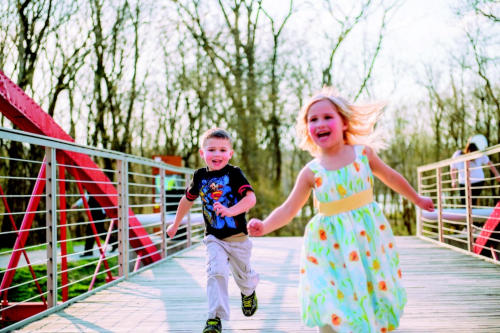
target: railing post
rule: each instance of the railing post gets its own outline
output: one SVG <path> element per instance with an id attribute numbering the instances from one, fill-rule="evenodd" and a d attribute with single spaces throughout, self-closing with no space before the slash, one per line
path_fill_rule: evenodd
<path id="1" fill-rule="evenodd" d="M 470 167 L 469 160 L 465 162 L 465 192 L 466 214 L 467 232 L 467 236 L 468 252 L 472 251 L 473 247 L 473 235 L 472 231 L 473 227 L 472 212 L 472 195 L 471 191 L 470 172 Z"/>
<path id="2" fill-rule="evenodd" d="M 187 224 L 186 228 L 187 232 L 187 247 L 190 247 L 192 242 L 191 236 L 191 211 L 190 209 L 187 215 Z M 185 185 L 186 183 L 187 185 L 190 180 L 190 178 L 188 174 L 185 174 Z"/>
<path id="3" fill-rule="evenodd" d="M 437 192 L 437 203 L 438 213 L 437 211 L 438 219 L 438 237 L 440 242 L 444 242 L 443 231 L 442 210 L 442 181 L 441 176 L 442 178 L 441 166 L 436 169 Z"/>
<path id="4" fill-rule="evenodd" d="M 129 268 L 128 262 L 129 254 L 129 244 L 128 240 L 129 236 L 128 209 L 128 164 L 125 158 L 124 160 L 118 160 L 118 183 L 117 187 L 118 191 L 118 220 L 119 264 L 119 275 L 128 278 Z"/>
<path id="5" fill-rule="evenodd" d="M 165 168 L 159 168 L 160 182 L 160 202 L 161 230 L 161 241 L 162 239 L 161 248 L 161 254 L 162 258 L 166 258 L 167 254 L 167 248 L 166 221 L 167 201 L 168 199 L 165 193 Z"/>
<path id="6" fill-rule="evenodd" d="M 47 300 L 49 308 L 57 305 L 57 223 L 57 170 L 56 149 L 48 147 L 45 149 L 47 161 L 45 177 L 46 179 L 46 229 L 47 251 Z"/>
<path id="7" fill-rule="evenodd" d="M 421 209 L 417 208 L 417 213 L 416 217 L 417 219 L 416 224 L 416 228 L 417 236 L 420 237 L 422 233 L 422 224 L 421 213 Z M 422 193 L 422 175 L 420 171 L 418 171 L 417 174 L 417 178 L 418 194 L 421 195 Z"/>

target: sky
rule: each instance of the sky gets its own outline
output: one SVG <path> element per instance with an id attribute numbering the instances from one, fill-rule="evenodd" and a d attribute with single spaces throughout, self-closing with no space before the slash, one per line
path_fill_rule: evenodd
<path id="1" fill-rule="evenodd" d="M 374 77 L 377 87 L 376 92 L 383 99 L 392 98 L 400 99 L 411 94 L 416 100 L 422 92 L 415 79 L 423 74 L 423 63 L 430 63 L 435 65 L 448 62 L 450 49 L 455 45 L 457 40 L 463 33 L 460 20 L 453 12 L 451 6 L 462 1 L 452 0 L 400 0 L 401 5 L 390 22 L 383 41 L 382 50 L 376 61 Z M 316 9 L 321 7 L 321 0 L 309 1 L 307 6 L 302 4 L 308 0 L 295 0 L 294 4 L 296 11 L 287 28 L 292 30 L 297 29 L 306 29 L 306 34 L 313 44 L 317 41 L 316 46 L 322 43 L 321 36 L 315 31 L 325 32 L 324 24 L 331 24 L 331 18 L 325 16 L 322 20 L 320 11 Z M 264 5 L 277 17 L 288 10 L 288 1 L 265 1 Z M 370 15 L 370 30 L 374 32 L 373 38 L 376 38 L 380 19 L 375 15 Z M 366 32 L 354 29 L 349 38 L 366 38 Z M 358 48 L 354 43 L 346 47 L 350 50 Z M 350 7 L 350 0 L 334 0 L 349 3 L 346 7 Z M 358 64 L 362 65 L 362 54 L 359 59 Z M 384 0 L 384 4 L 389 4 L 389 0 Z M 341 71 L 350 69 L 339 67 Z M 336 76 L 340 75 L 338 70 Z M 319 62 L 325 59 L 318 59 Z M 306 12 L 305 8 L 310 10 Z"/>

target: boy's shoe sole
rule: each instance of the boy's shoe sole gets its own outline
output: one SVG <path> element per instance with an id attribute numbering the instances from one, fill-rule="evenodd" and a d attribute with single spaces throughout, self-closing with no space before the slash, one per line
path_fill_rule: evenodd
<path id="1" fill-rule="evenodd" d="M 250 295 L 248 296 L 241 294 L 242 302 L 242 311 L 245 316 L 249 317 L 253 315 L 257 310 L 258 308 L 258 304 L 257 297 L 255 291 Z"/>
<path id="2" fill-rule="evenodd" d="M 221 333 L 222 331 L 222 327 L 221 322 L 219 318 L 215 318 L 213 319 L 208 319 L 206 323 L 206 325 L 203 331 L 203 333 Z"/>

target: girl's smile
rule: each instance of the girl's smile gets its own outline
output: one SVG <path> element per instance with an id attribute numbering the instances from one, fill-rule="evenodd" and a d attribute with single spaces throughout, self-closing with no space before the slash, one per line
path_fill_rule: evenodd
<path id="1" fill-rule="evenodd" d="M 343 132 L 347 129 L 347 125 L 343 118 L 332 103 L 326 100 L 322 100 L 313 104 L 309 109 L 307 117 L 307 121 L 309 134 L 316 145 L 323 149 L 330 148 L 343 142 Z"/>

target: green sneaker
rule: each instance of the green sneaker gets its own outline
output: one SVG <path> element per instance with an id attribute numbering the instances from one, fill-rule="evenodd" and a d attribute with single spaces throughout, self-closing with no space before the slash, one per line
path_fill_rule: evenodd
<path id="1" fill-rule="evenodd" d="M 222 327 L 220 319 L 217 316 L 216 318 L 207 320 L 206 325 L 203 331 L 203 333 L 221 333 L 222 331 Z"/>
<path id="2" fill-rule="evenodd" d="M 242 302 L 242 311 L 245 316 L 249 317 L 253 315 L 256 311 L 258 307 L 257 296 L 256 298 L 255 290 L 251 295 L 247 296 L 241 294 Z"/>

